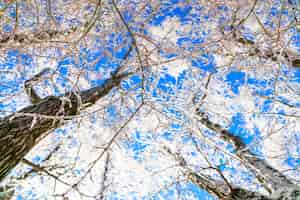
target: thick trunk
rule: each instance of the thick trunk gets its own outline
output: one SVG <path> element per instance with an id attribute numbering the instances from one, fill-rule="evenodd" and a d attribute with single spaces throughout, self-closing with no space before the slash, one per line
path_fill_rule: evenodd
<path id="1" fill-rule="evenodd" d="M 121 80 L 130 74 L 123 74 L 118 76 L 114 76 L 106 81 L 102 86 L 95 87 L 88 90 L 83 91 L 76 95 L 73 93 L 68 93 L 58 97 L 54 96 L 50 96 L 43 99 L 37 104 L 29 106 L 15 113 L 0 120 L 0 183 L 8 174 L 32 148 L 37 142 L 39 138 L 48 132 L 62 125 L 62 120 L 70 119 L 70 118 L 78 113 L 79 102 L 84 105 L 88 104 L 91 105 L 110 92 L 112 88 L 118 86 Z"/>

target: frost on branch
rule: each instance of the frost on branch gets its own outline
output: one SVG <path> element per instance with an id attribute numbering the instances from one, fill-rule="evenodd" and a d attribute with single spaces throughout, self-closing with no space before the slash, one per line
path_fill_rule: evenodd
<path id="1" fill-rule="evenodd" d="M 299 199 L 299 87 L 299 3 L 295 1 L 248 1 L 177 1 L 119 0 L 105 1 L 39 0 L 33 1 L 4 1 L 0 3 L 1 32 L 0 37 L 0 109 L 2 118 L 0 124 L 0 174 L 1 184 L 14 188 L 14 198 L 37 199 L 207 199 L 259 200 Z M 52 68 L 45 72 L 44 68 Z"/>

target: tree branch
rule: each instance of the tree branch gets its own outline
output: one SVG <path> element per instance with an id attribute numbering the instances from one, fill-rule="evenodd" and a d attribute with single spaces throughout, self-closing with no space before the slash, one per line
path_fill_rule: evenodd
<path id="1" fill-rule="evenodd" d="M 39 138 L 48 131 L 51 131 L 62 125 L 63 120 L 73 119 L 71 118 L 78 113 L 80 100 L 85 105 L 93 105 L 97 101 L 106 95 L 115 87 L 119 86 L 120 82 L 132 73 L 124 73 L 119 75 L 114 74 L 110 79 L 106 80 L 104 84 L 81 92 L 78 94 L 71 92 L 65 94 L 61 96 L 50 96 L 40 100 L 37 104 L 26 107 L 15 113 L 0 120 L 0 181 L 2 181 L 8 174 L 32 148 L 37 143 Z M 43 74 L 44 72 L 39 73 Z"/>
<path id="2" fill-rule="evenodd" d="M 233 144 L 237 151 L 237 155 L 243 160 L 248 161 L 245 163 L 249 163 L 259 171 L 260 173 L 255 172 L 255 171 L 247 166 L 254 173 L 258 179 L 267 185 L 271 184 L 272 188 L 275 190 L 283 186 L 292 185 L 294 184 L 283 174 L 278 170 L 269 165 L 266 161 L 258 157 L 249 150 L 240 137 L 236 136 L 229 131 L 223 128 L 218 124 L 210 121 L 206 114 L 198 110 L 196 115 L 200 116 L 200 121 L 204 126 L 213 131 L 219 134 L 219 136 L 227 142 Z M 265 186 L 266 190 L 268 188 Z"/>

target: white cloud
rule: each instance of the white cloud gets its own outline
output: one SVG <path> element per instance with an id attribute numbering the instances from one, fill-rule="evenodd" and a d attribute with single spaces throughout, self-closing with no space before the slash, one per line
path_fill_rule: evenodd
<path id="1" fill-rule="evenodd" d="M 176 17 L 171 17 L 173 18 L 168 18 L 162 22 L 163 23 L 159 26 L 153 26 L 148 29 L 150 33 L 151 33 L 153 38 L 158 40 L 162 39 L 166 37 L 167 39 L 173 43 L 176 43 L 179 36 L 176 31 L 183 28 L 183 27 L 180 22 Z"/>

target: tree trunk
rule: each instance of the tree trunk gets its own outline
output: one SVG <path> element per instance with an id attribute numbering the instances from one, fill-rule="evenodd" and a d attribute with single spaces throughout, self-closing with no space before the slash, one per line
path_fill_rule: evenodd
<path id="1" fill-rule="evenodd" d="M 127 77 L 131 74 L 127 73 L 126 74 L 114 75 L 101 86 L 95 87 L 81 92 L 77 94 L 70 92 L 61 96 L 50 96 L 43 99 L 37 104 L 26 107 L 15 113 L 0 120 L 0 183 L 9 173 L 37 143 L 40 137 L 62 125 L 62 120 L 66 120 L 70 119 L 80 111 L 78 109 L 80 104 L 85 105 L 91 105 L 111 91 L 111 89 L 119 85 L 122 79 Z"/>
<path id="2" fill-rule="evenodd" d="M 227 195 L 225 191 L 229 187 L 225 183 L 219 182 L 210 178 L 203 178 L 195 172 L 190 173 L 189 179 L 195 184 L 221 199 L 240 200 L 280 200 L 285 199 L 292 200 L 296 200 L 300 199 L 300 186 L 294 183 L 286 176 L 278 170 L 274 168 L 261 158 L 258 157 L 250 151 L 239 136 L 236 136 L 228 130 L 224 128 L 219 124 L 213 122 L 208 118 L 206 114 L 198 110 L 198 115 L 200 116 L 199 121 L 202 124 L 207 128 L 217 133 L 219 137 L 226 141 L 234 146 L 237 152 L 236 154 L 241 160 L 245 161 L 246 165 L 245 165 L 254 175 L 261 185 L 263 187 L 268 191 L 270 195 L 266 196 L 257 192 L 253 192 L 243 188 L 237 186 L 231 185 L 230 191 Z"/>

